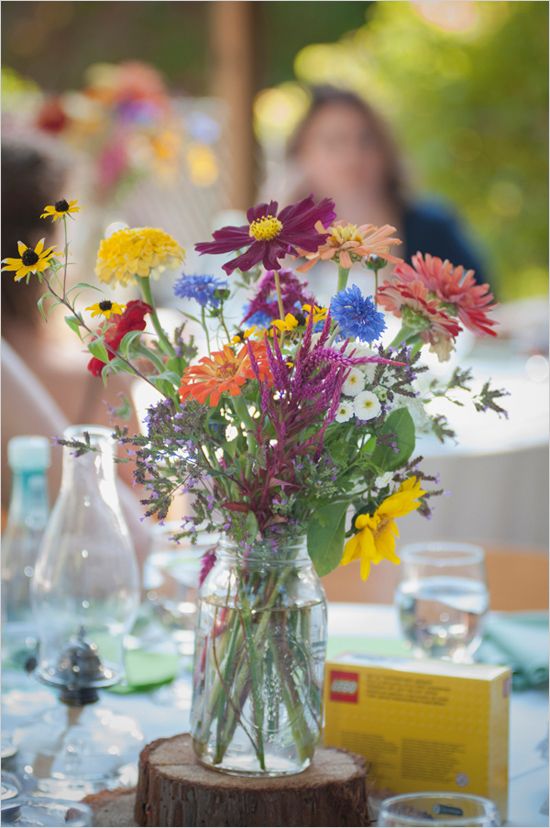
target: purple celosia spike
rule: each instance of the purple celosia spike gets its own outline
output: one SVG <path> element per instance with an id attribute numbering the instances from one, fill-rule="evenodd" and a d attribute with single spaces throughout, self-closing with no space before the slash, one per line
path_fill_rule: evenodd
<path id="1" fill-rule="evenodd" d="M 201 564 L 199 576 L 199 586 L 202 586 L 208 575 L 214 566 L 216 562 L 216 553 L 214 549 L 211 549 L 204 553 L 201 559 Z"/>

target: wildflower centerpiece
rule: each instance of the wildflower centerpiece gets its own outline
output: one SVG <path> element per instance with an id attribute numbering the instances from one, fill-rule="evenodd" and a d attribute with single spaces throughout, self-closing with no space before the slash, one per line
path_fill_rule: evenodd
<path id="1" fill-rule="evenodd" d="M 308 766 L 321 732 L 321 700 L 326 641 L 326 604 L 320 578 L 341 564 L 358 561 L 362 579 L 383 560 L 398 564 L 398 521 L 414 510 L 429 516 L 431 499 L 440 492 L 436 480 L 425 473 L 415 447 L 418 431 L 433 431 L 441 440 L 453 436 L 446 420 L 428 409 L 433 397 L 446 397 L 462 405 L 466 395 L 477 409 L 504 413 L 498 402 L 503 393 L 487 384 L 475 391 L 470 371 L 457 368 L 446 381 L 427 378 L 421 354 L 426 347 L 446 361 L 463 327 L 493 336 L 492 298 L 487 285 L 478 285 L 472 272 L 419 252 L 408 265 L 392 252 L 399 243 L 393 227 L 353 226 L 337 219 L 332 201 L 309 198 L 281 210 L 275 201 L 251 208 L 244 226 L 218 229 L 212 241 L 196 245 L 200 254 L 237 254 L 223 263 L 224 273 L 181 275 L 173 291 L 183 316 L 195 319 L 204 329 L 206 352 L 199 357 L 182 324 L 172 335 L 161 328 L 150 280 L 183 263 L 184 253 L 176 241 L 158 228 L 122 228 L 100 244 L 96 275 L 111 289 L 134 282 L 142 296 L 122 306 L 112 294 L 81 311 L 75 305 L 81 287 L 66 289 L 68 239 L 63 257 L 43 241 L 33 249 L 21 241 L 18 258 L 4 260 L 17 279 L 38 278 L 47 290 L 39 305 L 62 304 L 70 311 L 66 321 L 90 351 L 89 372 L 105 380 L 113 372 L 126 371 L 153 385 L 163 397 L 147 411 L 146 433 L 136 436 L 117 426 L 116 437 L 135 451 L 137 482 L 146 488 L 145 513 L 164 519 L 175 496 L 184 495 L 190 506 L 178 537 L 216 532 L 220 540 L 203 559 L 195 654 L 192 719 L 194 747 L 200 762 L 230 773 L 277 775 L 297 773 Z M 240 330 L 229 327 L 224 309 L 234 286 L 245 284 L 251 293 Z M 328 308 L 316 302 L 314 269 L 334 265 L 335 291 Z M 366 292 L 367 278 L 348 285 L 352 265 L 375 277 L 374 296 Z M 401 321 L 391 343 L 386 343 L 388 312 Z M 391 261 L 393 274 L 378 286 L 379 273 Z M 308 287 L 299 274 L 311 270 Z M 65 210 L 64 227 L 74 218 Z"/>

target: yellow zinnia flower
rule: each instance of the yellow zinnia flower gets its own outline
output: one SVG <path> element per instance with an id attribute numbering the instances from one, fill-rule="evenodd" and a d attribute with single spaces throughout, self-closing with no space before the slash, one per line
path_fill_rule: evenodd
<path id="1" fill-rule="evenodd" d="M 100 280 L 107 283 L 118 282 L 123 285 L 135 282 L 137 277 L 143 278 L 158 277 L 164 270 L 176 268 L 184 261 L 185 251 L 169 234 L 160 229 L 145 227 L 143 228 L 123 228 L 101 241 L 96 262 L 96 274 Z"/>
<path id="2" fill-rule="evenodd" d="M 111 302 L 110 300 L 103 300 L 86 308 L 86 310 L 91 312 L 92 318 L 99 316 L 104 316 L 107 320 L 113 315 L 119 315 L 123 313 L 125 306 L 115 302 Z"/>
<path id="3" fill-rule="evenodd" d="M 54 204 L 45 206 L 43 212 L 40 217 L 44 219 L 50 217 L 54 222 L 66 215 L 68 215 L 79 212 L 80 208 L 76 200 L 67 201 L 66 199 L 61 199 Z"/>
<path id="4" fill-rule="evenodd" d="M 425 493 L 416 477 L 412 476 L 402 483 L 397 491 L 385 499 L 381 505 L 376 509 L 373 515 L 361 514 L 355 519 L 355 527 L 358 531 L 345 545 L 341 564 L 346 565 L 355 560 L 361 560 L 361 578 L 365 580 L 369 577 L 371 563 L 377 564 L 386 559 L 398 565 L 400 561 L 395 552 L 396 538 L 400 534 L 394 518 L 402 517 L 415 510 L 421 505 L 419 500 Z"/>
<path id="5" fill-rule="evenodd" d="M 36 245 L 34 249 L 26 245 L 20 241 L 18 243 L 18 251 L 21 258 L 7 258 L 3 260 L 3 264 L 2 271 L 15 271 L 14 281 L 18 281 L 31 274 L 41 273 L 49 268 L 52 259 L 57 255 L 53 247 L 44 248 L 45 239 L 41 239 Z"/>

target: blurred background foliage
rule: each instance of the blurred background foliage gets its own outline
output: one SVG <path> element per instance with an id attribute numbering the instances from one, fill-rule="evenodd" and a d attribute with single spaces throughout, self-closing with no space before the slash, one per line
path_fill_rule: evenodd
<path id="1" fill-rule="evenodd" d="M 466 218 L 486 255 L 489 270 L 501 300 L 543 293 L 547 290 L 548 158 L 548 4 L 544 2 L 445 2 L 341 2 L 265 2 L 253 4 L 256 60 L 255 128 L 268 153 L 281 154 L 285 140 L 307 105 L 306 84 L 329 83 L 353 88 L 377 106 L 390 122 L 405 155 L 416 191 L 445 198 Z M 206 96 L 210 92 L 209 30 L 213 2 L 3 2 L 3 62 L 52 92 L 80 86 L 89 63 L 141 59 L 161 69 L 175 92 Z"/>

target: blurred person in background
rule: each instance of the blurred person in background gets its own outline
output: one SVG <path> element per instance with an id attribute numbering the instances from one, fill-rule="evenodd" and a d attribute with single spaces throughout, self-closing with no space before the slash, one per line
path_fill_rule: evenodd
<path id="1" fill-rule="evenodd" d="M 3 274 L 1 282 L 2 300 L 2 501 L 3 512 L 9 502 L 10 490 L 6 448 L 10 437 L 26 434 L 37 434 L 49 437 L 61 436 L 63 429 L 70 424 L 90 423 L 112 426 L 110 407 L 120 406 L 122 394 L 130 399 L 130 377 L 111 376 L 107 386 L 85 369 L 90 356 L 76 347 L 73 333 L 66 327 L 62 311 L 54 312 L 46 325 L 36 305 L 42 289 L 36 277 L 15 283 L 10 274 Z M 19 239 L 32 246 L 41 238 L 46 237 L 49 244 L 62 244 L 60 224 L 40 219 L 44 206 L 66 196 L 67 169 L 55 146 L 37 139 L 32 144 L 20 138 L 2 141 L 2 251 L 5 256 L 13 256 Z M 124 486 L 125 513 L 141 558 L 148 544 L 148 530 L 138 521 L 142 511 L 137 495 Z M 56 452 L 52 473 L 52 494 L 56 493 L 60 479 L 60 452 Z M 118 474 L 129 484 L 133 483 L 131 462 L 118 465 Z M 139 425 L 134 413 L 129 424 L 131 434 L 139 432 Z"/>
<path id="2" fill-rule="evenodd" d="M 487 281 L 478 251 L 468 238 L 460 222 L 451 210 L 437 201 L 420 201 L 410 195 L 401 157 L 385 122 L 371 106 L 353 92 L 329 87 L 313 88 L 310 107 L 289 141 L 287 155 L 292 171 L 292 180 L 300 182 L 291 199 L 312 193 L 318 198 L 329 196 L 335 200 L 338 215 L 355 224 L 394 225 L 403 244 L 393 252 L 408 261 L 417 251 L 426 252 L 476 271 L 477 282 Z"/>
<path id="3" fill-rule="evenodd" d="M 37 301 L 43 290 L 36 278 L 17 282 L 8 274 L 4 274 L 1 281 L 2 301 L 2 336 L 45 388 L 70 424 L 91 422 L 110 426 L 112 419 L 108 408 L 120 406 L 122 392 L 129 396 L 129 377 L 111 376 L 107 386 L 86 370 L 88 355 L 75 344 L 74 334 L 65 325 L 63 308 L 56 308 L 45 325 L 37 306 Z M 18 240 L 32 246 L 45 236 L 48 245 L 55 244 L 59 247 L 63 243 L 61 222 L 55 223 L 39 218 L 45 206 L 67 196 L 68 169 L 56 145 L 37 136 L 25 141 L 16 136 L 2 140 L 2 252 L 4 257 L 16 255 Z M 93 281 L 87 273 L 77 275 L 83 281 Z M 136 432 L 139 428 L 135 419 L 130 425 Z"/>

